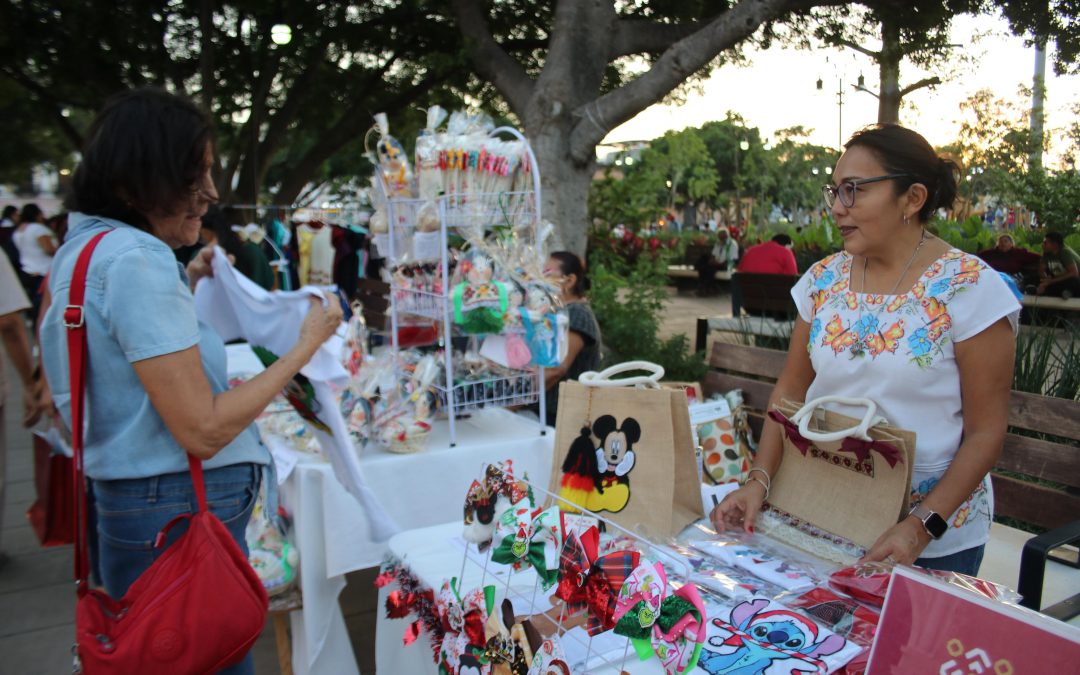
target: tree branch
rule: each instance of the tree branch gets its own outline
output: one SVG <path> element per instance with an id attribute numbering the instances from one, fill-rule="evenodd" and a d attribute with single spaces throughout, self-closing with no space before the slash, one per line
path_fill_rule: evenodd
<path id="1" fill-rule="evenodd" d="M 212 114 L 212 105 L 216 92 L 216 80 L 214 76 L 214 63 L 215 47 L 213 37 L 214 32 L 213 19 L 213 0 L 201 0 L 199 10 L 200 50 L 199 59 L 199 69 L 201 85 L 201 98 L 203 107 L 206 112 Z"/>
<path id="2" fill-rule="evenodd" d="M 27 90 L 41 107 L 45 109 L 63 134 L 71 144 L 73 150 L 77 152 L 82 150 L 84 140 L 82 135 L 74 126 L 69 119 L 63 115 L 64 105 L 51 94 L 50 90 L 27 76 L 20 70 L 9 65 L 2 68 L 2 72 L 12 80 Z"/>
<path id="3" fill-rule="evenodd" d="M 871 50 L 859 44 L 843 38 L 835 38 L 831 40 L 834 44 L 848 48 L 863 54 L 871 58 L 876 60 L 880 58 L 881 52 Z"/>
<path id="4" fill-rule="evenodd" d="M 902 98 L 919 89 L 927 87 L 941 84 L 940 78 L 934 75 L 933 77 L 925 78 L 906 87 L 900 90 L 899 97 Z"/>
<path id="5" fill-rule="evenodd" d="M 451 3 L 461 31 L 466 41 L 466 48 L 479 74 L 494 85 L 506 99 L 510 106 L 518 116 L 523 118 L 533 91 L 535 84 L 520 63 L 508 54 L 495 40 L 490 30 L 486 17 L 486 5 L 481 5 L 482 0 L 452 0 Z"/>
<path id="6" fill-rule="evenodd" d="M 662 52 L 673 43 L 690 35 L 708 23 L 692 22 L 674 24 L 638 19 L 619 19 L 616 24 L 616 33 L 612 41 L 609 60 L 634 54 Z"/>
<path id="7" fill-rule="evenodd" d="M 651 69 L 634 80 L 577 109 L 575 113 L 579 119 L 571 134 L 570 145 L 572 157 L 581 162 L 588 161 L 596 146 L 610 130 L 627 121 L 643 109 L 660 100 L 670 91 L 708 63 L 720 52 L 737 44 L 750 36 L 763 24 L 774 19 L 795 4 L 802 4 L 797 0 L 743 0 L 735 6 L 692 34 L 672 44 L 654 64 Z"/>

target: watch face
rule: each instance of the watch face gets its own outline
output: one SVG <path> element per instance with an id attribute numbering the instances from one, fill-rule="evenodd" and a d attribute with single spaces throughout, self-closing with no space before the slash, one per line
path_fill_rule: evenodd
<path id="1" fill-rule="evenodd" d="M 940 539 L 946 532 L 948 528 L 947 523 L 939 514 L 931 512 L 924 522 L 927 530 L 935 539 Z"/>

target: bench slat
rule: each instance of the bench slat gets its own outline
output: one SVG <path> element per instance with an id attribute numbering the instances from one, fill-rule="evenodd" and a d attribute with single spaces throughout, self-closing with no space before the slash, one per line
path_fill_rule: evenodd
<path id="1" fill-rule="evenodd" d="M 773 388 L 773 383 L 710 371 L 706 374 L 703 387 L 705 396 L 709 396 L 715 393 L 723 394 L 733 389 L 741 389 L 743 393 L 744 403 L 751 408 L 761 411 L 765 409 Z"/>
<path id="2" fill-rule="evenodd" d="M 1048 441 L 1008 434 L 1005 440 L 1003 452 L 995 467 L 1000 469 L 1068 485 L 1072 487 L 1080 487 L 1080 448 L 1071 447 Z"/>
<path id="3" fill-rule="evenodd" d="M 994 489 L 995 515 L 1012 517 L 1022 521 L 1050 529 L 1062 526 L 1076 520 L 1080 510 L 1080 497 L 1062 492 L 1040 485 L 1026 482 L 998 474 L 991 474 Z"/>
<path id="4" fill-rule="evenodd" d="M 768 378 L 770 382 L 775 382 L 782 370 L 787 357 L 786 351 L 768 349 L 750 346 L 725 343 L 714 343 L 711 357 L 709 362 L 710 368 Z"/>
<path id="5" fill-rule="evenodd" d="M 1080 417 L 1077 413 L 1078 402 L 1066 399 L 1042 396 L 1031 393 L 1011 391 L 1009 425 L 1033 431 L 1040 431 L 1080 441 Z"/>

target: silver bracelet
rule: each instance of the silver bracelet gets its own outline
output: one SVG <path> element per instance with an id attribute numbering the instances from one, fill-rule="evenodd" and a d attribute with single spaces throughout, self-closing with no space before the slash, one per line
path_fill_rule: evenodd
<path id="1" fill-rule="evenodd" d="M 749 480 L 750 475 L 755 472 L 759 472 L 763 474 L 767 482 L 766 487 L 767 492 L 771 487 L 771 477 L 766 470 L 758 467 L 752 467 L 747 473 L 747 480 Z"/>
<path id="2" fill-rule="evenodd" d="M 751 481 L 757 482 L 762 485 L 765 489 L 765 493 L 763 499 L 763 501 L 767 500 L 769 495 L 770 490 L 768 485 L 763 481 L 756 477 L 750 477 L 748 476 L 743 483 L 743 486 L 745 486 Z"/>

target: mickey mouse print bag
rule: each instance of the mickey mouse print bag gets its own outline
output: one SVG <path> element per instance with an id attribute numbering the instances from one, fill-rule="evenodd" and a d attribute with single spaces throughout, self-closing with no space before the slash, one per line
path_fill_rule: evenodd
<path id="1" fill-rule="evenodd" d="M 704 516 L 686 395 L 682 391 L 659 388 L 664 368 L 648 362 L 636 361 L 616 365 L 603 371 L 582 373 L 578 381 L 560 384 L 553 471 L 549 490 L 564 500 L 558 504 L 564 511 L 587 510 L 610 519 L 623 527 L 653 537 L 673 536 L 688 524 Z M 631 371 L 645 371 L 649 375 L 614 378 Z"/>

